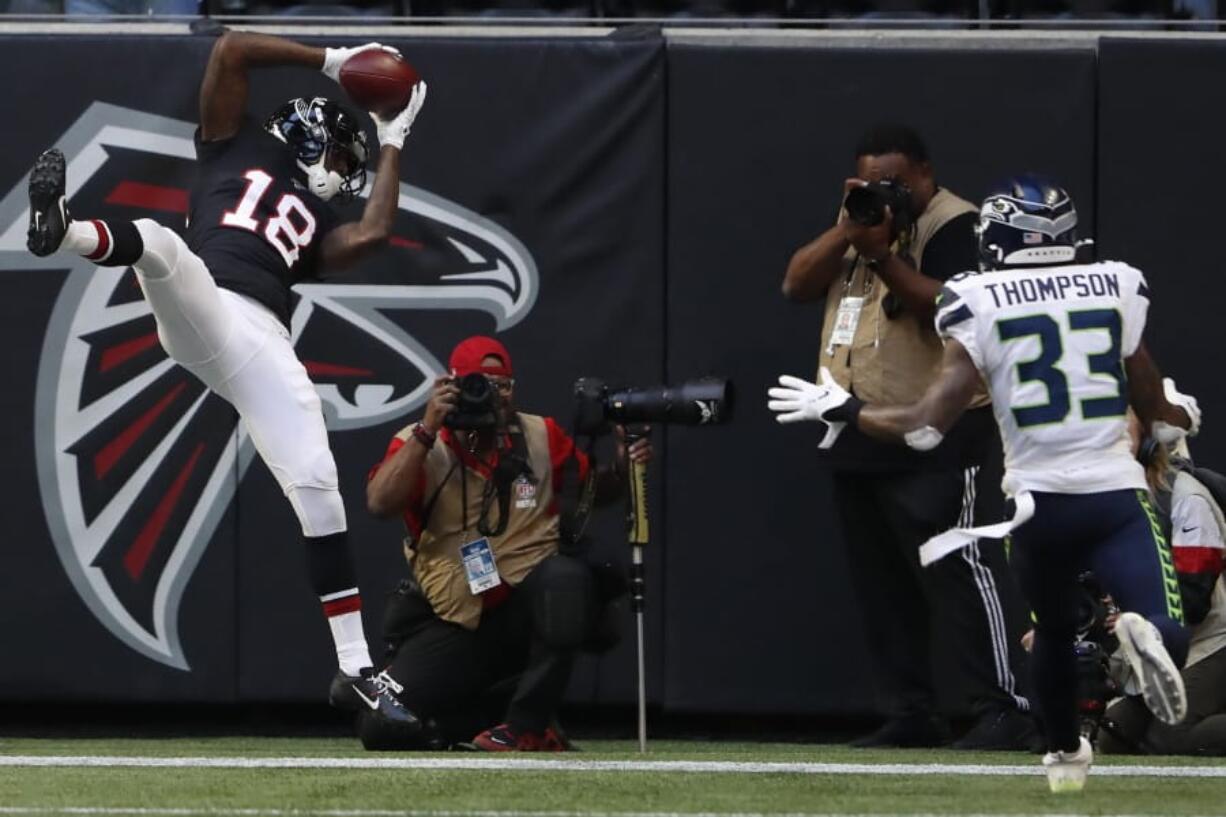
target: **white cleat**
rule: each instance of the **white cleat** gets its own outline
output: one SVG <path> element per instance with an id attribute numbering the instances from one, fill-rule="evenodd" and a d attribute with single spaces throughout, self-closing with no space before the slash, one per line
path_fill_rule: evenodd
<path id="1" fill-rule="evenodd" d="M 1147 707 L 1160 721 L 1172 725 L 1184 721 L 1187 709 L 1186 692 L 1181 674 L 1163 645 L 1160 633 L 1154 625 L 1136 613 L 1120 614 L 1114 631 L 1120 643 L 1120 647 Z"/>
<path id="2" fill-rule="evenodd" d="M 1045 768 L 1051 793 L 1080 792 L 1084 787 L 1089 769 L 1093 759 L 1093 752 L 1089 741 L 1084 737 L 1079 737 L 1079 749 L 1075 752 L 1047 752 L 1042 761 Z"/>

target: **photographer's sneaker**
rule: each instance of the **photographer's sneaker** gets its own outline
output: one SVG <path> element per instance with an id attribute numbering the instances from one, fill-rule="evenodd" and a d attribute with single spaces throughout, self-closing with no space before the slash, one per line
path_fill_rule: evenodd
<path id="1" fill-rule="evenodd" d="M 1083 736 L 1079 738 L 1079 746 L 1077 752 L 1048 752 L 1041 761 L 1045 768 L 1051 793 L 1079 792 L 1083 789 L 1093 758 L 1092 748 L 1088 740 Z"/>
<path id="2" fill-rule="evenodd" d="M 372 716 L 390 726 L 408 730 L 421 730 L 420 720 L 402 704 L 395 695 L 404 688 L 385 672 L 376 674 L 372 668 L 367 668 L 358 676 L 348 676 L 339 671 L 332 681 L 329 690 L 329 703 L 335 708 L 349 712 L 369 711 Z"/>
<path id="3" fill-rule="evenodd" d="M 1160 633 L 1154 625 L 1137 613 L 1121 613 L 1114 631 L 1120 642 L 1120 648 L 1147 707 L 1160 721 L 1172 725 L 1182 722 L 1186 715 L 1187 707 L 1186 693 L 1182 676 L 1163 645 Z"/>
<path id="4" fill-rule="evenodd" d="M 542 734 L 529 731 L 515 731 L 507 724 L 501 724 L 477 735 L 472 742 L 472 746 L 478 750 L 488 752 L 559 752 L 572 751 L 573 747 L 565 736 L 552 726 L 547 728 Z"/>
<path id="5" fill-rule="evenodd" d="M 37 159 L 29 175 L 28 189 L 30 216 L 27 237 L 27 246 L 31 253 L 40 257 L 49 256 L 59 249 L 67 231 L 69 220 L 65 199 L 65 188 L 66 162 L 62 151 L 53 148 L 42 153 Z"/>

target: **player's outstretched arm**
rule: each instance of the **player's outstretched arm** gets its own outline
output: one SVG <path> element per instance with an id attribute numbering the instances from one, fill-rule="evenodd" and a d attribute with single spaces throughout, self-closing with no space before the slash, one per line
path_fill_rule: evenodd
<path id="1" fill-rule="evenodd" d="M 951 339 L 946 342 L 941 371 L 920 400 L 912 404 L 891 406 L 865 404 L 835 382 L 827 369 L 823 367 L 817 384 L 787 375 L 779 377 L 779 386 L 769 389 L 768 408 L 777 413 L 777 421 L 784 424 L 801 421 L 819 421 L 827 424 L 827 432 L 818 447 L 832 447 L 846 424 L 851 423 L 870 436 L 888 441 L 902 442 L 918 450 L 930 450 L 938 445 L 972 400 L 979 382 L 978 369 L 960 342 Z"/>
<path id="2" fill-rule="evenodd" d="M 1124 360 L 1124 364 L 1129 386 L 1129 401 L 1142 423 L 1143 428 L 1158 436 L 1163 436 L 1164 430 L 1179 429 L 1194 435 L 1199 430 L 1201 413 L 1195 398 L 1178 393 L 1169 377 L 1164 381 L 1143 340 L 1133 355 Z M 1170 438 L 1161 442 L 1173 442 Z M 1174 431 L 1176 438 L 1180 432 Z"/>
<path id="3" fill-rule="evenodd" d="M 321 259 L 324 270 L 334 270 L 344 268 L 372 250 L 384 246 L 391 235 L 399 203 L 400 155 L 412 125 L 425 101 L 427 90 L 426 82 L 417 83 L 405 108 L 393 118 L 386 120 L 372 113 L 377 129 L 380 152 L 374 181 L 360 220 L 340 225 L 329 232 L 321 243 Z"/>
<path id="4" fill-rule="evenodd" d="M 233 136 L 239 128 L 246 106 L 249 91 L 248 72 L 251 67 L 286 65 L 299 65 L 321 69 L 325 63 L 325 49 L 308 46 L 278 37 L 244 32 L 228 31 L 221 36 L 214 45 L 206 69 L 200 92 L 200 115 L 201 137 L 203 141 L 221 140 Z"/>
<path id="5" fill-rule="evenodd" d="M 906 405 L 891 406 L 865 405 L 857 417 L 857 426 L 863 433 L 879 439 L 905 442 L 910 446 L 919 450 L 928 450 L 935 447 L 964 412 L 973 398 L 980 382 L 979 371 L 963 345 L 954 339 L 946 339 L 940 372 L 919 401 Z"/>

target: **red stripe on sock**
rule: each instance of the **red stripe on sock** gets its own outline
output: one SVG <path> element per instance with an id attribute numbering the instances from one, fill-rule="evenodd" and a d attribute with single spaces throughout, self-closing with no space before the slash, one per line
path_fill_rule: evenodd
<path id="1" fill-rule="evenodd" d="M 123 564 L 132 581 L 138 580 L 143 572 L 158 540 L 169 521 L 172 513 L 179 500 L 194 469 L 204 450 L 204 445 L 200 444 L 196 448 L 187 463 L 177 476 L 167 492 L 156 506 L 152 514 L 123 558 Z"/>
<path id="2" fill-rule="evenodd" d="M 187 213 L 189 201 L 188 193 L 185 189 L 160 186 L 129 181 L 123 181 L 116 186 L 106 198 L 106 203 L 123 205 L 175 213 Z"/>
<path id="3" fill-rule="evenodd" d="M 360 611 L 361 607 L 361 600 L 360 595 L 355 593 L 354 595 L 321 604 L 326 617 L 330 618 L 349 613 Z"/>
<path id="4" fill-rule="evenodd" d="M 157 332 L 153 332 L 115 345 L 104 350 L 100 357 L 99 364 L 99 372 L 105 372 L 125 362 L 158 344 Z"/>
<path id="5" fill-rule="evenodd" d="M 96 231 L 98 243 L 97 249 L 92 253 L 85 255 L 87 260 L 96 261 L 103 261 L 111 254 L 112 245 L 109 230 L 104 223 L 98 220 L 93 220 L 90 222 Z"/>

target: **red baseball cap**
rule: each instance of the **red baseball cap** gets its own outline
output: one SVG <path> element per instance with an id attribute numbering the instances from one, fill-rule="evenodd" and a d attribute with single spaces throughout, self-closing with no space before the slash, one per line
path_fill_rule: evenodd
<path id="1" fill-rule="evenodd" d="M 505 347 L 499 341 L 487 336 L 472 336 L 460 342 L 451 353 L 449 364 L 452 374 L 458 378 L 474 372 L 479 372 L 490 375 L 511 377 L 513 375 L 511 359 Z M 494 356 L 503 362 L 501 366 L 482 365 L 483 358 Z"/>

